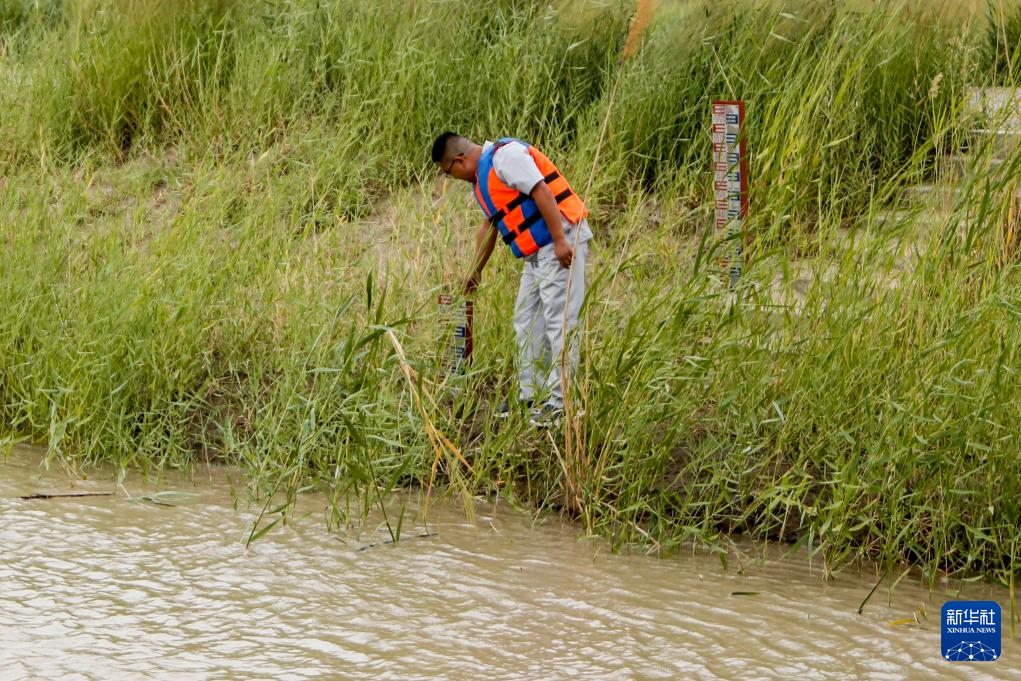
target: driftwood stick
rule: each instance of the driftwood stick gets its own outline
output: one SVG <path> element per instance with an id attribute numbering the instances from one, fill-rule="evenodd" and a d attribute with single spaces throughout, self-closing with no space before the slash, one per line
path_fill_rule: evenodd
<path id="1" fill-rule="evenodd" d="M 114 496 L 114 493 L 100 493 L 78 492 L 74 492 L 70 493 L 54 493 L 50 494 L 46 493 L 40 493 L 20 496 L 19 498 L 25 500 L 62 498 L 69 497 L 89 497 L 110 496 Z"/>

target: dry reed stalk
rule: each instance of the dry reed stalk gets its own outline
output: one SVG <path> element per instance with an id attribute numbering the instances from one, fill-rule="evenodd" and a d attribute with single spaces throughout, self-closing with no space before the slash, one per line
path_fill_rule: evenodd
<path id="1" fill-rule="evenodd" d="M 472 470 L 471 466 L 463 456 L 460 450 L 441 432 L 435 427 L 423 403 L 418 386 L 415 380 L 417 373 L 408 362 L 402 346 L 391 329 L 386 331 L 387 335 L 396 352 L 402 371 L 405 376 L 423 421 L 426 433 L 434 450 L 435 454 L 423 509 L 423 518 L 427 518 L 431 492 L 437 471 L 439 462 L 445 451 L 453 455 L 468 469 Z M 427 398 L 435 404 L 430 395 L 426 392 Z"/>
<path id="2" fill-rule="evenodd" d="M 1018 247 L 1018 228 L 1021 224 L 1021 182 L 1014 182 L 1008 189 L 1008 204 L 1006 214 L 1000 264 L 1001 269 L 1005 268 L 1013 262 Z"/>
<path id="3" fill-rule="evenodd" d="M 638 49 L 642 35 L 651 23 L 656 9 L 657 0 L 638 0 L 635 14 L 632 20 L 626 42 L 622 54 L 622 60 L 626 60 L 632 56 Z"/>
<path id="4" fill-rule="evenodd" d="M 1008 70 L 1010 69 L 1011 59 L 1009 40 L 1007 34 L 1007 21 L 1002 0 L 998 0 L 999 21 L 999 25 L 1001 37 L 1003 43 L 1003 47 L 1005 60 Z"/>
<path id="5" fill-rule="evenodd" d="M 574 418 L 580 419 L 584 412 L 575 415 L 570 393 L 566 367 L 568 343 L 567 334 L 567 323 L 568 309 L 565 305 L 561 337 L 565 339 L 561 349 L 561 383 L 564 400 L 564 416 L 565 458 L 565 505 L 579 514 L 583 514 L 582 487 L 581 482 L 587 478 L 588 462 L 580 437 L 581 427 L 574 428 Z M 593 183 L 601 148 L 603 144 L 619 85 L 624 62 L 636 53 L 642 37 L 653 20 L 658 0 L 638 0 L 618 66 L 594 155 L 592 166 L 583 197 L 588 197 Z M 573 258 L 568 273 L 566 300 L 570 300 L 574 263 Z M 577 248 L 581 230 L 577 229 L 575 235 L 573 249 Z"/>

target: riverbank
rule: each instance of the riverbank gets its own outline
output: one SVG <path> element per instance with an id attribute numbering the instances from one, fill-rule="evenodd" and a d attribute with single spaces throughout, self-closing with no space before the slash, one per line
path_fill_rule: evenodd
<path id="1" fill-rule="evenodd" d="M 0 125 L 6 139 L 0 188 L 0 299 L 13 302 L 0 311 L 0 417 L 10 435 L 45 443 L 54 458 L 154 472 L 212 459 L 241 467 L 264 498 L 322 490 L 339 518 L 360 514 L 400 488 L 429 486 L 436 460 L 439 488 L 464 500 L 496 497 L 537 509 L 563 505 L 569 487 L 584 531 L 666 552 L 733 533 L 796 542 L 834 568 L 862 558 L 893 566 L 909 561 L 929 576 L 982 574 L 1010 587 L 1021 549 L 1018 271 L 1010 199 L 1021 161 L 1015 150 L 997 168 L 955 180 L 959 195 L 937 210 L 900 204 L 907 186 L 938 178 L 941 160 L 967 146 L 979 159 L 1001 153 L 976 141 L 963 103 L 968 83 L 1004 82 L 995 46 L 982 29 L 907 7 L 865 13 L 808 2 L 803 13 L 735 6 L 708 12 L 674 5 L 649 28 L 641 51 L 617 70 L 628 14 L 598 3 L 567 13 L 515 1 L 475 10 L 456 3 L 294 3 L 263 14 L 228 3 L 183 3 L 176 14 L 80 11 L 21 26 L 5 40 Z M 467 263 L 476 212 L 465 188 L 435 179 L 425 157 L 434 131 L 452 126 L 481 137 L 511 132 L 543 144 L 585 188 L 607 109 L 609 129 L 588 193 L 595 228 L 581 378 L 576 385 L 578 440 L 533 430 L 519 417 L 499 423 L 488 415 L 510 388 L 513 261 L 501 257 L 478 294 L 475 365 L 452 403 L 430 382 L 442 343 L 434 302 Z M 736 299 L 716 282 L 709 183 L 708 100 L 735 95 L 749 100 L 753 215 L 745 283 Z M 425 416 L 465 457 L 435 451 L 387 330 L 391 328 L 430 396 Z M 466 59 L 450 35 L 481 50 L 486 58 Z M 267 506 L 262 528 L 293 510 Z M 616 105 L 609 95 L 620 72 Z"/>

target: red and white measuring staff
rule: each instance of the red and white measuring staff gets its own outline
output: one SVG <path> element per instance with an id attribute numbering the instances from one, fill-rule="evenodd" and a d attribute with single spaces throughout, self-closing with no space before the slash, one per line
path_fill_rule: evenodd
<path id="1" fill-rule="evenodd" d="M 747 169 L 745 141 L 743 133 L 745 110 L 744 101 L 716 100 L 712 102 L 712 146 L 714 177 L 715 221 L 717 230 L 726 230 L 728 245 L 725 249 L 721 264 L 724 272 L 729 274 L 729 286 L 734 287 L 742 274 L 743 264 L 743 231 L 748 212 Z"/>
<path id="2" fill-rule="evenodd" d="M 451 294 L 440 294 L 438 298 L 440 318 L 449 335 L 450 341 L 445 350 L 441 362 L 445 374 L 461 374 L 465 372 L 470 362 L 473 346 L 473 301 L 467 300 L 457 304 Z"/>

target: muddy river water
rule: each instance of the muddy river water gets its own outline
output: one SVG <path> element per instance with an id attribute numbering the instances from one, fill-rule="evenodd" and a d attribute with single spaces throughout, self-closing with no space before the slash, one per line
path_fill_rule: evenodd
<path id="1" fill-rule="evenodd" d="M 479 505 L 473 523 L 459 512 L 433 505 L 426 538 L 420 521 L 404 527 L 406 542 L 373 545 L 388 537 L 375 527 L 341 541 L 323 528 L 322 499 L 310 494 L 300 502 L 308 516 L 272 531 L 246 549 L 243 542 L 257 510 L 233 507 L 228 469 L 200 469 L 189 482 L 166 483 L 166 488 L 191 494 L 180 506 L 164 506 L 127 497 L 154 493 L 140 482 L 116 488 L 109 475 L 72 483 L 60 466 L 40 470 L 40 452 L 17 447 L 0 467 L 0 679 L 814 679 L 1021 679 L 1021 643 L 1004 632 L 1002 657 L 994 663 L 953 663 L 940 656 L 940 606 L 952 597 L 943 585 L 931 592 L 907 576 L 892 593 L 881 585 L 859 616 L 857 609 L 876 581 L 872 569 L 846 569 L 826 581 L 801 552 L 767 561 L 752 544 L 731 555 L 726 571 L 718 558 L 696 552 L 667 558 L 611 553 L 602 541 L 581 540 L 579 528 L 554 516 L 537 520 L 508 508 Z M 998 600 L 1007 619 L 1010 599 L 1003 589 L 969 584 L 961 598 Z M 117 491 L 115 496 L 23 500 L 22 494 Z"/>

